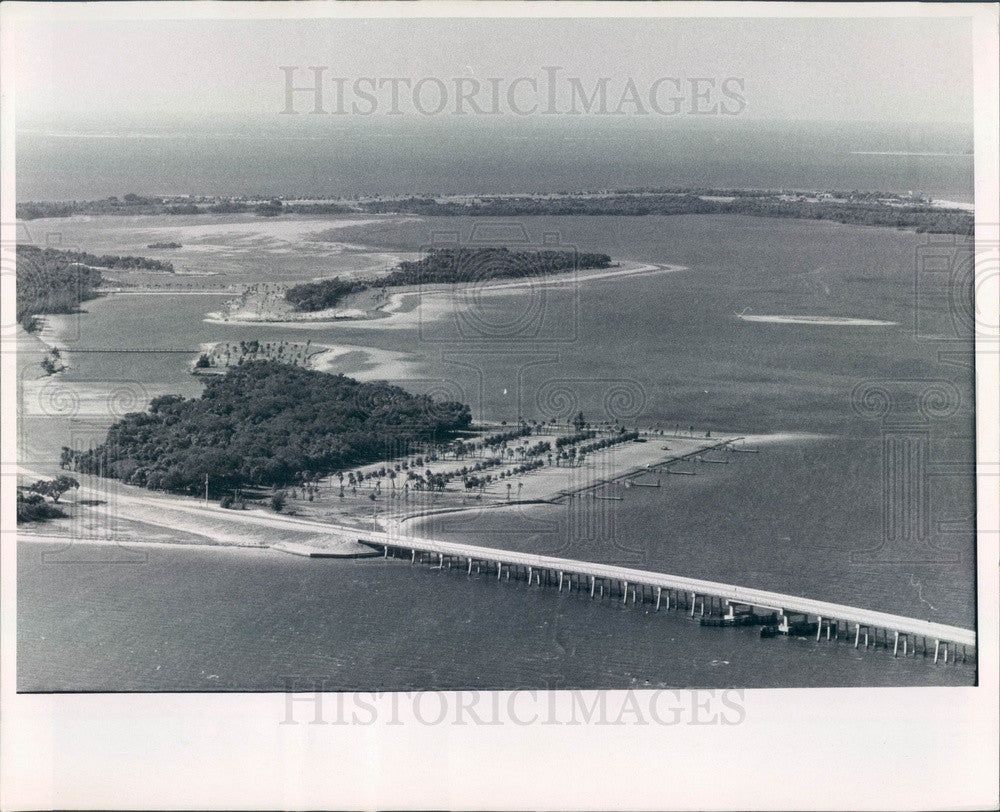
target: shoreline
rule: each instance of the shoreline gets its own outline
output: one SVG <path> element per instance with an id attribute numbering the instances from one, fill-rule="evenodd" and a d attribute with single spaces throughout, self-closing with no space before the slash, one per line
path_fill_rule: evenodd
<path id="1" fill-rule="evenodd" d="M 680 454 L 665 456 L 659 461 L 647 462 L 640 460 L 620 465 L 611 473 L 584 483 L 532 498 L 478 504 L 471 506 L 452 506 L 423 510 L 389 520 L 389 532 L 419 527 L 421 523 L 440 515 L 476 512 L 528 505 L 562 505 L 566 499 L 578 498 L 591 491 L 646 475 L 663 473 L 661 469 L 678 462 L 686 462 L 713 451 L 721 451 L 736 443 L 749 443 L 756 447 L 785 442 L 827 440 L 830 436 L 805 432 L 781 432 L 772 434 L 718 435 L 711 444 L 694 442 L 695 447 Z M 693 438 L 675 437 L 671 435 L 657 436 L 660 442 L 685 440 L 692 442 Z M 537 472 L 531 472 L 520 477 L 525 481 Z M 649 442 L 654 442 L 654 437 L 648 437 Z"/>
<path id="2" fill-rule="evenodd" d="M 421 362 L 418 356 L 407 352 L 357 345 L 317 343 L 310 343 L 310 352 L 305 354 L 305 345 L 290 343 L 292 350 L 303 348 L 304 361 L 293 365 L 310 370 L 332 374 L 343 374 L 360 381 L 403 381 L 414 378 L 414 367 Z M 218 376 L 224 375 L 230 369 L 236 368 L 238 363 L 224 366 L 196 367 L 197 360 L 203 354 L 213 356 L 219 353 L 230 341 L 201 342 L 198 353 L 189 363 L 191 374 L 197 377 Z M 281 360 L 262 356 L 250 360 Z"/>
<path id="3" fill-rule="evenodd" d="M 559 474 L 587 473 L 579 468 L 541 469 L 519 477 L 534 492 L 524 498 L 505 500 L 491 493 L 496 498 L 475 503 L 413 507 L 397 515 L 385 515 L 374 520 L 363 495 L 357 512 L 350 509 L 335 522 L 301 514 L 269 513 L 258 507 L 237 511 L 208 506 L 200 498 L 152 491 L 91 475 L 77 475 L 81 486 L 65 506 L 75 508 L 70 517 L 17 529 L 17 539 L 31 541 L 33 536 L 68 544 L 89 542 L 68 533 L 79 532 L 81 526 L 90 526 L 100 535 L 104 513 L 78 503 L 96 497 L 105 504 L 110 492 L 119 512 L 112 517 L 115 524 L 123 522 L 130 527 L 116 531 L 148 537 L 155 531 L 160 538 L 176 537 L 176 541 L 141 541 L 134 538 L 98 539 L 94 542 L 135 546 L 271 549 L 283 544 L 299 549 L 329 549 L 331 545 L 341 547 L 349 540 L 344 537 L 374 529 L 382 532 L 408 532 L 420 522 L 441 514 L 468 513 L 528 505 L 558 504 L 569 498 L 632 478 L 662 472 L 659 469 L 700 456 L 736 442 L 751 443 L 755 446 L 826 439 L 827 435 L 787 432 L 774 434 L 719 435 L 706 442 L 706 438 L 650 437 L 647 443 L 631 443 L 622 450 L 630 451 L 602 477 L 585 477 L 584 481 L 567 486 Z M 46 474 L 17 465 L 18 476 L 30 479 L 44 478 Z M 676 449 L 678 453 L 664 455 L 654 442 L 685 443 Z M 551 481 L 553 471 L 560 480 L 554 487 Z M 591 467 L 601 451 L 590 456 Z M 30 532 L 36 527 L 46 532 Z"/>
<path id="4" fill-rule="evenodd" d="M 227 316 L 223 311 L 212 311 L 202 321 L 213 324 L 265 325 L 292 329 L 342 327 L 372 327 L 395 328 L 439 319 L 457 307 L 472 305 L 455 300 L 471 290 L 478 295 L 505 295 L 521 289 L 534 289 L 583 283 L 688 270 L 687 266 L 668 263 L 644 263 L 627 260 L 612 269 L 589 269 L 522 279 L 491 281 L 485 284 L 467 283 L 454 285 L 401 286 L 389 295 L 388 301 L 370 310 L 353 307 L 337 307 L 309 313 L 292 313 L 273 309 L 269 312 L 255 314 L 244 311 Z M 408 297 L 418 297 L 419 301 L 414 308 L 403 309 L 403 300 Z"/>

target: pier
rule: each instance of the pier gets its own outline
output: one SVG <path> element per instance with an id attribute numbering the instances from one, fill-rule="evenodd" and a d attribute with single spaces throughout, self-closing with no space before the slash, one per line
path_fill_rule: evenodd
<path id="1" fill-rule="evenodd" d="M 762 637 L 784 634 L 813 637 L 817 640 L 842 640 L 855 647 L 892 649 L 894 656 L 933 656 L 934 663 L 965 662 L 975 657 L 977 641 L 976 631 L 897 615 L 786 594 L 644 570 L 430 539 L 370 531 L 353 533 L 358 542 L 387 557 L 402 558 L 412 563 L 425 562 L 437 568 L 453 568 L 478 573 L 537 586 L 547 585 L 589 593 L 590 598 L 609 596 L 623 604 L 639 604 L 685 611 L 691 617 L 720 619 L 703 624 L 725 626 L 762 625 Z"/>

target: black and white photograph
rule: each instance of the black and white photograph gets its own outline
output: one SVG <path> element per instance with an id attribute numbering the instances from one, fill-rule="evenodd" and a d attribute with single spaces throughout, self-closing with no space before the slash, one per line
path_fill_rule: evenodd
<path id="1" fill-rule="evenodd" d="M 996 801 L 997 372 L 1000 245 L 997 224 L 996 4 L 432 3 L 20 3 L 3 4 L 3 689 L 7 774 L 20 780 L 2 808 L 183 808 L 177 787 L 154 791 L 157 751 L 204 735 L 282 743 L 270 794 L 225 796 L 223 766 L 190 807 L 409 808 L 986 808 Z M 484 785 L 457 770 L 459 742 L 500 732 L 526 738 L 522 777 L 502 755 Z M 779 751 L 742 736 L 782 734 L 763 707 L 784 697 L 821 731 Z M 589 768 L 568 788 L 558 776 L 569 751 L 528 757 L 533 735 L 585 736 Z M 99 769 L 99 729 L 131 742 L 130 719 L 153 728 L 149 754 Z M 873 766 L 926 739 L 894 795 Z M 332 768 L 314 736 L 355 766 L 343 785 L 308 773 Z M 390 789 L 408 757 L 431 786 Z M 165 719 L 198 703 L 189 733 Z M 25 766 L 40 735 L 44 779 Z M 652 742 L 630 767 L 631 738 Z"/>

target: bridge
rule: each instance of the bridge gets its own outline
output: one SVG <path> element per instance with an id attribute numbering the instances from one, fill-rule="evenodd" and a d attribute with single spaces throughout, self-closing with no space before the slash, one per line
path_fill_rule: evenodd
<path id="1" fill-rule="evenodd" d="M 975 654 L 977 635 L 973 630 L 787 594 L 631 568 L 374 531 L 353 531 L 352 536 L 361 544 L 382 553 L 383 557 L 408 557 L 413 564 L 419 560 L 441 568 L 462 567 L 470 574 L 474 571 L 536 585 L 588 591 L 591 598 L 599 597 L 655 605 L 656 612 L 662 607 L 685 611 L 692 616 L 721 616 L 731 621 L 752 616 L 755 609 L 770 610 L 776 617 L 780 633 L 801 633 L 803 627 L 815 632 L 817 641 L 823 637 L 852 640 L 854 646 L 892 647 L 894 656 L 933 653 L 935 663 L 964 660 Z"/>

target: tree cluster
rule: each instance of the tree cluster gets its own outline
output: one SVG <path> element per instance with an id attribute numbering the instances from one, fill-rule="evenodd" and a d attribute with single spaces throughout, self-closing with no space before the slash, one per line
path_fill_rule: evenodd
<path id="1" fill-rule="evenodd" d="M 556 438 L 555 445 L 557 449 L 584 441 L 596 436 L 596 431 L 580 431 L 571 435 L 564 435 Z"/>
<path id="2" fill-rule="evenodd" d="M 604 216 L 627 216 L 705 214 L 738 214 L 764 217 L 829 220 L 846 224 L 914 229 L 919 232 L 972 235 L 974 218 L 970 213 L 936 208 L 917 201 L 881 192 L 846 192 L 836 199 L 809 200 L 804 194 L 793 200 L 781 192 L 759 192 L 743 190 L 696 190 L 676 192 L 646 193 L 627 192 L 607 194 L 547 197 L 528 196 L 483 198 L 471 201 L 438 201 L 432 198 L 411 198 L 362 204 L 365 210 L 377 213 L 410 213 L 426 216 L 477 216 L 500 217 L 585 215 Z M 732 200 L 705 200 L 702 194 L 736 198 Z"/>
<path id="3" fill-rule="evenodd" d="M 401 262 L 394 271 L 379 281 L 386 286 L 464 283 L 551 274 L 574 270 L 610 267 L 611 259 L 607 254 L 581 253 L 565 250 L 513 251 L 505 247 L 462 247 L 433 249 L 419 260 Z"/>
<path id="4" fill-rule="evenodd" d="M 18 245 L 16 252 L 16 270 L 17 274 L 16 301 L 17 320 L 27 329 L 34 329 L 34 315 L 49 313 L 71 313 L 76 311 L 82 302 L 94 298 L 98 295 L 95 290 L 102 282 L 101 273 L 68 258 L 73 253 L 47 249 L 43 250 L 31 245 Z"/>
<path id="5" fill-rule="evenodd" d="M 18 203 L 16 207 L 16 217 L 23 220 L 67 217 L 77 215 L 154 215 L 158 214 L 179 215 L 236 214 L 252 211 L 261 216 L 275 216 L 281 214 L 340 214 L 357 210 L 333 202 L 293 204 L 287 204 L 279 199 L 256 201 L 237 198 L 199 198 L 198 202 L 176 198 L 138 195 L 131 193 L 121 197 L 115 196 L 92 201 L 26 202 Z"/>
<path id="6" fill-rule="evenodd" d="M 442 402 L 383 383 L 362 383 L 344 376 L 321 373 L 273 361 L 251 361 L 209 381 L 201 397 L 192 399 L 171 395 L 154 398 L 147 412 L 128 414 L 109 429 L 105 442 L 93 449 L 81 452 L 64 449 L 63 461 L 73 470 L 121 479 L 131 484 L 178 492 L 202 493 L 207 475 L 211 493 L 247 486 L 277 486 L 385 458 L 387 451 L 429 439 L 443 442 L 472 423 L 468 406 L 455 402 Z"/>
<path id="7" fill-rule="evenodd" d="M 292 286 L 285 293 L 285 299 L 298 310 L 304 312 L 313 312 L 330 308 L 335 306 L 345 297 L 353 293 L 362 291 L 368 288 L 368 283 L 355 280 L 342 280 L 339 276 L 323 281 Z"/>
<path id="8" fill-rule="evenodd" d="M 419 260 L 402 262 L 390 273 L 374 282 L 358 280 L 343 280 L 337 277 L 319 282 L 296 285 L 285 291 L 285 297 L 297 310 L 311 312 L 335 307 L 345 296 L 377 286 L 382 288 L 426 284 L 445 284 L 466 283 L 551 274 L 574 270 L 610 267 L 611 259 L 607 254 L 579 253 L 567 250 L 513 251 L 505 247 L 478 247 L 433 249 Z"/>
<path id="9" fill-rule="evenodd" d="M 28 486 L 17 486 L 17 523 L 44 521 L 55 518 L 64 518 L 68 515 L 57 506 L 60 498 L 66 491 L 75 488 L 79 488 L 79 483 L 75 478 L 61 475 L 54 480 L 39 480 Z M 46 501 L 46 496 L 53 501 L 50 503 Z"/>

